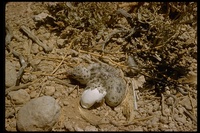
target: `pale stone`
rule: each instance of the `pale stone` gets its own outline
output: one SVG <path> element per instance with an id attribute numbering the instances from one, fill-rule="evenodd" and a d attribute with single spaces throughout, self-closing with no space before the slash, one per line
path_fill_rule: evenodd
<path id="1" fill-rule="evenodd" d="M 33 99 L 27 103 L 21 108 L 20 109 L 17 116 L 17 127 L 18 131 L 51 131 L 53 127 L 56 123 L 58 120 L 60 113 L 60 107 L 57 103 L 55 99 L 49 96 L 44 96 L 37 98 Z"/>
<path id="2" fill-rule="evenodd" d="M 16 83 L 17 77 L 17 73 L 15 69 L 15 67 L 10 61 L 6 61 L 6 67 L 5 65 L 6 70 L 5 75 L 5 83 L 6 87 L 10 87 L 15 85 Z"/>

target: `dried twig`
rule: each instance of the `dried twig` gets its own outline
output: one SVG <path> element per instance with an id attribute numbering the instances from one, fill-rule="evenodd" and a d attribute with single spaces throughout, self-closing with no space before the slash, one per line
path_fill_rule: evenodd
<path id="1" fill-rule="evenodd" d="M 22 55 L 17 52 L 13 50 L 12 52 L 14 56 L 18 57 L 20 61 L 21 66 L 22 64 L 21 68 L 20 68 L 18 73 L 17 76 L 16 86 L 18 86 L 20 82 L 21 78 L 23 75 L 24 70 L 28 65 L 25 61 Z"/>
<path id="2" fill-rule="evenodd" d="M 137 103 L 136 94 L 135 89 L 135 85 L 133 84 L 135 84 L 133 80 L 131 81 L 132 85 L 133 93 L 133 97 L 134 101 L 133 99 L 134 103 L 134 106 L 135 110 L 138 110 Z"/>
<path id="3" fill-rule="evenodd" d="M 184 112 L 196 123 L 197 123 L 197 118 L 194 117 L 196 116 L 194 116 L 188 111 L 183 107 Z"/>
<path id="4" fill-rule="evenodd" d="M 45 82 L 47 79 L 47 77 L 45 75 L 42 79 L 41 83 L 40 84 L 40 90 L 37 97 L 39 97 L 42 93 L 44 87 L 41 87 L 41 84 Z"/>
<path id="5" fill-rule="evenodd" d="M 33 34 L 27 27 L 23 26 L 21 26 L 21 28 L 28 36 L 29 37 L 34 41 L 46 51 L 44 52 L 48 52 L 52 51 L 52 48 L 49 47 L 40 41 L 38 37 Z"/>
<path id="6" fill-rule="evenodd" d="M 13 86 L 9 88 L 6 89 L 5 94 L 7 95 L 9 92 L 14 91 L 21 89 L 27 88 L 29 86 L 33 84 L 39 80 L 40 79 L 36 79 L 35 81 L 25 84 L 18 86 Z"/>
<path id="7" fill-rule="evenodd" d="M 62 60 L 59 64 L 54 70 L 51 74 L 51 75 L 55 73 L 62 64 L 65 59 L 65 58 L 67 55 L 66 53 Z"/>
<path id="8" fill-rule="evenodd" d="M 57 78 L 51 77 L 47 79 L 52 80 L 60 84 L 71 87 L 73 87 L 75 86 L 68 83 L 65 81 L 59 79 Z"/>

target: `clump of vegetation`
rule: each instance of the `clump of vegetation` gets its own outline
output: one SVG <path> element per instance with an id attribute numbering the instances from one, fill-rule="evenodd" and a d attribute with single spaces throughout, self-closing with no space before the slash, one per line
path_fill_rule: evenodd
<path id="1" fill-rule="evenodd" d="M 51 14 L 51 15 L 55 17 L 57 22 L 62 22 L 62 26 L 60 25 L 56 25 L 61 27 L 58 28 L 63 28 L 63 29 L 68 26 L 79 29 L 89 31 L 97 31 L 107 26 L 107 23 L 110 19 L 110 15 L 116 10 L 116 6 L 113 6 L 114 3 L 108 2 L 73 2 L 69 3 L 65 2 L 64 3 L 50 4 L 47 5 L 48 10 Z"/>
<path id="2" fill-rule="evenodd" d="M 146 7 L 144 6 L 138 9 L 138 14 L 135 20 L 138 21 L 144 25 L 148 25 L 148 29 L 144 27 L 141 33 L 140 32 L 141 36 L 137 38 L 138 40 L 130 50 L 129 48 L 130 53 L 132 52 L 134 57 L 138 57 L 138 58 L 142 63 L 142 67 L 145 68 L 145 72 L 151 77 L 146 79 L 150 83 L 156 85 L 157 89 L 164 91 L 164 88 L 167 86 L 171 88 L 176 88 L 180 84 L 179 79 L 186 76 L 189 72 L 194 71 L 197 69 L 194 64 L 196 63 L 197 51 L 197 38 L 196 25 L 197 20 L 196 3 L 151 3 Z M 135 53 L 139 49 L 141 50 Z"/>
<path id="3" fill-rule="evenodd" d="M 51 16 L 55 18 L 52 24 L 50 24 L 51 29 L 59 31 L 61 38 L 65 38 L 67 40 L 72 40 L 72 44 L 71 48 L 76 49 L 87 49 L 87 51 L 96 52 L 101 55 L 103 50 L 106 50 L 112 52 L 112 48 L 119 47 L 118 51 L 124 53 L 124 58 L 126 54 L 134 57 L 143 73 L 145 73 L 147 84 L 154 85 L 159 92 L 162 92 L 166 86 L 170 88 L 177 88 L 178 84 L 185 84 L 179 80 L 190 73 L 196 71 L 196 67 L 195 65 L 197 57 L 197 13 L 197 3 L 193 2 L 167 2 L 147 3 L 131 4 L 126 7 L 120 7 L 120 3 L 100 2 L 74 2 L 68 3 L 61 3 L 47 4 L 47 8 Z M 120 64 L 128 65 L 124 61 L 116 60 Z M 95 47 L 103 47 L 101 52 L 97 51 Z M 113 55 L 106 52 L 110 59 Z M 118 54 L 115 58 L 122 58 Z M 101 40 L 105 43 L 99 43 L 98 40 Z M 113 30 L 117 30 L 113 34 Z"/>

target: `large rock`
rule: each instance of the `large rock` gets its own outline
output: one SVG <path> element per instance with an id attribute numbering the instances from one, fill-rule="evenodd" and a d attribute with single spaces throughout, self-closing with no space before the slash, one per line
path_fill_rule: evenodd
<path id="1" fill-rule="evenodd" d="M 51 131 L 52 129 L 52 128 L 58 120 L 60 113 L 60 107 L 58 104 L 55 99 L 49 96 L 45 96 L 41 97 L 33 99 L 27 103 L 21 108 L 20 109 L 17 116 L 17 130 L 22 131 Z"/>
<path id="2" fill-rule="evenodd" d="M 5 83 L 6 87 L 10 87 L 15 85 L 16 83 L 17 77 L 17 73 L 15 67 L 11 62 L 6 60 L 6 66 L 5 64 L 6 69 L 5 76 Z"/>
<path id="3" fill-rule="evenodd" d="M 8 94 L 12 100 L 14 104 L 19 105 L 19 104 L 23 104 L 29 101 L 30 100 L 30 96 L 25 90 L 21 89 L 20 90 L 9 92 L 9 94 Z"/>

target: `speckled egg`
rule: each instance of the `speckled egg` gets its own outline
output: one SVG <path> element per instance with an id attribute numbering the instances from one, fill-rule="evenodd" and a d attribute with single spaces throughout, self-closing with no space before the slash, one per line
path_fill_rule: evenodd
<path id="1" fill-rule="evenodd" d="M 106 97 L 105 95 L 105 100 L 108 106 L 109 105 L 110 107 L 114 107 L 120 104 L 124 98 L 126 93 L 126 85 L 125 81 L 121 78 L 117 77 L 111 77 L 106 80 L 105 81 L 106 93 L 107 91 Z"/>

